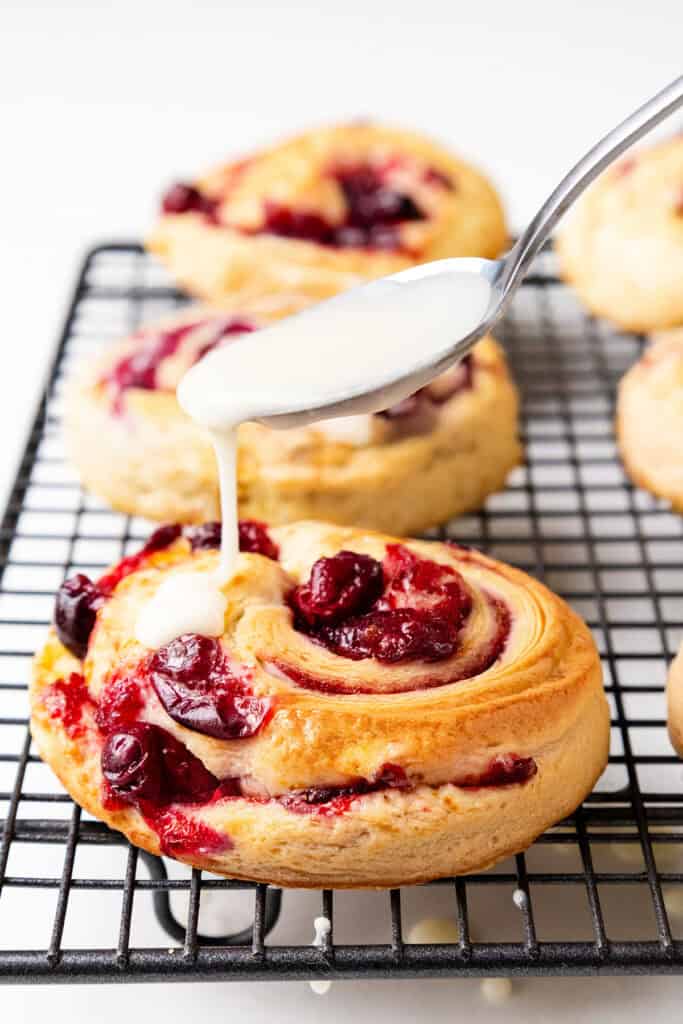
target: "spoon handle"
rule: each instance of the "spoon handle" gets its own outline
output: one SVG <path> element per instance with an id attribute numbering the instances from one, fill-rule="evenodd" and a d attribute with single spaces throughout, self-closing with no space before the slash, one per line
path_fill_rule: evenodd
<path id="1" fill-rule="evenodd" d="M 625 150 L 676 109 L 683 104 L 683 76 L 680 76 L 640 107 L 600 140 L 580 159 L 560 182 L 534 217 L 505 259 L 505 269 L 501 283 L 503 294 L 507 294 L 524 274 L 530 263 L 566 210 L 593 180 Z"/>

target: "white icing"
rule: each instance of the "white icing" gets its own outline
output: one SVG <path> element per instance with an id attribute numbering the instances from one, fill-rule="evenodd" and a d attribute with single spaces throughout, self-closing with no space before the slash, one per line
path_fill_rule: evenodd
<path id="1" fill-rule="evenodd" d="M 141 608 L 135 626 L 135 639 L 145 647 L 156 649 L 185 633 L 198 633 L 208 636 L 221 636 L 224 630 L 224 619 L 227 601 L 212 575 L 193 572 L 172 575 L 163 580 L 152 597 Z"/>
<path id="2" fill-rule="evenodd" d="M 372 437 L 372 419 L 370 415 L 361 414 L 343 417 L 321 420 L 315 424 L 315 429 L 321 432 L 331 441 L 344 442 L 358 447 L 369 444 Z"/>
<path id="3" fill-rule="evenodd" d="M 314 919 L 314 938 L 312 945 L 316 947 L 323 946 L 331 930 L 331 922 L 326 916 L 319 916 Z M 330 990 L 332 983 L 330 980 L 316 979 L 309 982 L 310 987 L 315 994 L 322 995 L 326 994 Z"/>
<path id="4" fill-rule="evenodd" d="M 487 1003 L 498 1006 L 506 1004 L 512 995 L 512 983 L 510 979 L 506 978 L 487 978 L 481 982 L 480 986 L 481 994 Z"/>
<path id="5" fill-rule="evenodd" d="M 176 392 L 182 408 L 200 425 L 210 430 L 217 458 L 221 493 L 222 543 L 219 570 L 204 587 L 205 616 L 193 599 L 199 592 L 188 589 L 185 599 L 157 600 L 150 612 L 143 608 L 135 635 L 148 641 L 171 633 L 196 632 L 211 635 L 216 627 L 219 589 L 232 577 L 238 550 L 236 483 L 236 428 L 244 420 L 259 420 L 272 427 L 285 429 L 323 420 L 324 429 L 346 431 L 348 436 L 366 436 L 370 425 L 362 419 L 403 399 L 434 376 L 433 364 L 453 350 L 453 345 L 480 325 L 490 302 L 490 284 L 479 274 L 452 268 L 457 261 L 445 260 L 425 268 L 419 267 L 361 286 L 209 352 L 184 375 Z M 339 402 L 345 402 L 342 412 L 356 422 L 331 428 L 330 420 L 340 416 Z"/>
<path id="6" fill-rule="evenodd" d="M 178 386 L 178 400 L 192 419 L 212 430 L 226 430 L 245 420 L 258 419 L 273 427 L 300 426 L 328 416 L 336 402 L 353 400 L 353 405 L 344 407 L 343 414 L 377 412 L 408 396 L 419 384 L 413 374 L 451 351 L 455 343 L 479 325 L 488 307 L 491 287 L 481 275 L 453 270 L 451 260 L 425 269 L 419 267 L 351 290 L 251 334 L 238 337 L 229 345 L 212 351 L 190 369 Z M 436 375 L 426 368 L 421 384 Z"/>
<path id="7" fill-rule="evenodd" d="M 521 910 L 526 908 L 527 904 L 527 897 L 524 891 L 518 888 L 513 891 L 512 899 L 517 908 Z"/>

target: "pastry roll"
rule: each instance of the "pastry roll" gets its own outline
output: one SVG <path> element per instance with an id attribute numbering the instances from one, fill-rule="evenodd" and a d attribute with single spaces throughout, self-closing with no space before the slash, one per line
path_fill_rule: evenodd
<path id="1" fill-rule="evenodd" d="M 390 887 L 480 870 L 528 846 L 538 834 L 570 813 L 588 794 L 607 763 L 609 720 L 598 653 L 588 628 L 567 605 L 534 578 L 454 543 L 408 540 L 310 521 L 270 529 L 260 522 L 242 522 L 237 572 L 223 590 L 227 601 L 223 635 L 182 634 L 151 650 L 135 639 L 138 615 L 160 585 L 174 574 L 214 572 L 221 526 L 162 526 L 143 547 L 95 582 L 81 575 L 64 583 L 57 596 L 54 628 L 35 661 L 31 692 L 33 737 L 43 757 L 80 805 L 143 848 L 227 876 L 298 887 Z"/>

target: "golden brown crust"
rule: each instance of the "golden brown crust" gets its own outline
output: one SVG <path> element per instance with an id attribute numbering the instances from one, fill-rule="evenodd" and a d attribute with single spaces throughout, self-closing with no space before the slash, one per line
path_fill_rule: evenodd
<path id="1" fill-rule="evenodd" d="M 477 171 L 430 140 L 415 134 L 363 121 L 313 131 L 283 142 L 244 161 L 224 165 L 203 176 L 197 184 L 210 195 L 222 197 L 219 226 L 197 213 L 163 214 L 147 240 L 148 248 L 166 264 L 176 279 L 193 294 L 210 299 L 245 297 L 279 291 L 296 291 L 319 299 L 361 282 L 392 273 L 414 264 L 449 256 L 497 256 L 508 240 L 500 199 L 488 181 Z M 318 213 L 334 221 L 340 216 L 341 192 L 326 173 L 331 165 L 369 161 L 383 163 L 399 157 L 407 166 L 401 173 L 409 177 L 409 190 L 429 216 L 425 220 L 408 222 L 400 226 L 405 252 L 334 247 L 270 234 L 248 234 L 261 226 L 267 202 Z M 430 170 L 444 175 L 454 183 L 452 189 L 430 185 L 423 172 Z"/>
<path id="2" fill-rule="evenodd" d="M 608 318 L 624 329 L 647 332 L 683 324 L 683 137 L 679 136 L 627 157 L 620 164 L 608 170 L 580 201 L 567 225 L 558 236 L 557 247 L 562 275 L 574 287 L 590 311 Z"/>
<path id="3" fill-rule="evenodd" d="M 668 729 L 671 742 L 678 754 L 683 758 L 683 648 L 675 658 L 670 666 L 667 685 Z"/>
<path id="4" fill-rule="evenodd" d="M 455 654 L 443 663 L 384 665 L 371 659 L 356 662 L 334 655 L 293 629 L 285 597 L 293 583 L 306 578 L 314 559 L 346 548 L 382 558 L 389 537 L 316 523 L 303 523 L 271 530 L 281 553 L 279 564 L 257 555 L 241 555 L 236 577 L 225 591 L 229 601 L 223 642 L 235 664 L 248 667 L 254 692 L 275 699 L 275 714 L 265 728 L 249 740 L 218 741 L 181 726 L 169 717 L 152 691 L 146 699 L 144 719 L 171 732 L 219 778 L 248 778 L 254 791 L 271 796 L 265 802 L 236 798 L 184 809 L 187 816 L 231 840 L 230 849 L 180 856 L 193 865 L 229 875 L 295 886 L 387 886 L 476 870 L 527 846 L 537 834 L 572 810 L 590 790 L 606 764 L 610 720 L 601 682 L 600 661 L 589 631 L 565 603 L 527 575 L 476 553 L 434 542 L 406 542 L 418 554 L 458 569 L 473 596 L 474 606 Z M 146 849 L 158 852 L 158 836 L 136 809 L 109 811 L 101 804 L 100 735 L 88 719 L 80 737 L 70 738 L 45 701 L 55 680 L 82 670 L 92 699 L 98 700 L 113 670 L 136 666 L 146 652 L 132 637 L 138 609 L 169 571 L 211 571 L 218 555 L 213 551 L 189 555 L 187 541 L 180 540 L 121 583 L 101 612 L 83 667 L 52 635 L 36 659 L 31 691 L 33 735 L 42 755 L 78 802 Z M 355 778 L 372 779 L 387 761 L 402 766 L 414 787 L 408 790 L 386 790 L 358 798 L 345 813 L 332 816 L 295 813 L 271 797 L 309 787 L 342 785 Z M 487 670 L 461 682 L 447 682 L 482 640 L 488 596 L 503 601 L 512 614 L 512 628 L 504 652 Z M 482 772 L 494 756 L 511 753 L 535 759 L 538 773 L 526 783 L 470 789 L 452 783 Z M 373 692 L 332 694 L 308 689 L 272 668 L 273 661 L 353 684 L 358 681 Z M 382 687 L 415 684 L 426 676 L 444 685 L 387 694 Z"/>
<path id="5" fill-rule="evenodd" d="M 314 518 L 408 534 L 418 532 L 482 505 L 487 496 L 503 487 L 509 473 L 522 455 L 517 437 L 517 394 L 500 347 L 490 338 L 480 341 L 474 352 L 473 385 L 440 404 L 428 429 L 403 436 L 381 417 L 367 417 L 368 437 L 343 439 L 316 426 L 288 431 L 274 431 L 252 423 L 240 427 L 238 477 L 240 516 L 278 523 Z M 68 386 L 64 423 L 66 446 L 84 484 L 119 511 L 161 520 L 200 522 L 220 518 L 219 495 L 214 453 L 209 438 L 188 419 L 170 391 L 127 390 L 123 409 L 115 413 L 101 375 L 139 343 L 139 338 L 126 341 L 108 351 L 102 359 L 85 367 Z M 262 324 L 293 310 L 301 300 L 291 295 L 243 304 L 232 310 L 236 315 Z M 181 352 L 164 371 L 165 386 L 174 388 L 185 366 Z M 199 317 L 202 307 L 192 307 L 163 322 L 167 328 Z"/>
<path id="6" fill-rule="evenodd" d="M 635 483 L 669 502 L 677 511 L 683 511 L 683 453 L 680 440 L 683 435 L 683 331 L 664 332 L 656 337 L 635 365 L 626 373 L 619 386 L 616 427 L 621 455 L 628 473 Z"/>

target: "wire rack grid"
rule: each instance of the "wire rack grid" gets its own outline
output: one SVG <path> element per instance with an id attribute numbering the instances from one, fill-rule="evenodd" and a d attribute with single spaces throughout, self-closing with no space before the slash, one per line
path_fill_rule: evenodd
<path id="1" fill-rule="evenodd" d="M 66 574 L 96 573 L 140 543 L 151 524 L 118 515 L 82 492 L 63 455 L 59 428 L 63 380 L 77 359 L 185 300 L 136 243 L 98 245 L 84 260 L 49 377 L 0 528 L 0 975 L 3 981 L 263 979 L 682 972 L 683 966 L 683 800 L 681 768 L 666 739 L 663 691 L 667 665 L 683 635 L 683 530 L 680 517 L 629 484 L 616 456 L 612 425 L 615 383 L 640 352 L 641 340 L 588 318 L 554 272 L 553 252 L 543 253 L 498 332 L 521 390 L 526 463 L 480 513 L 457 520 L 438 533 L 480 547 L 537 575 L 569 601 L 590 624 L 600 649 L 612 714 L 612 755 L 603 778 L 583 806 L 522 854 L 484 873 L 386 893 L 289 892 L 213 877 L 143 854 L 74 805 L 33 751 L 27 726 L 26 687 L 30 659 L 51 616 L 54 591 Z M 456 921 L 459 940 L 438 945 L 412 941 L 411 922 L 436 914 Z M 314 917 L 328 916 L 333 927 L 323 946 L 312 947 Z"/>

